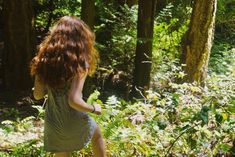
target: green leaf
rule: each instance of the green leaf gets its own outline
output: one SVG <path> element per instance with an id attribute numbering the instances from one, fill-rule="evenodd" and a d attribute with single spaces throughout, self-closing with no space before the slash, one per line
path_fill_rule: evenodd
<path id="1" fill-rule="evenodd" d="M 94 100 L 97 100 L 99 95 L 100 95 L 100 92 L 96 90 L 88 97 L 87 102 L 88 104 L 92 104 L 96 101 Z"/>
<path id="2" fill-rule="evenodd" d="M 221 114 L 217 113 L 216 112 L 215 119 L 216 117 L 216 122 L 219 123 L 221 123 L 223 119 L 223 116 Z"/>
<path id="3" fill-rule="evenodd" d="M 1 123 L 7 125 L 13 125 L 15 123 L 13 121 L 9 120 L 4 120 L 6 121 L 2 121 Z"/>
<path id="4" fill-rule="evenodd" d="M 203 106 L 199 114 L 200 119 L 204 122 L 203 123 L 207 124 L 208 122 L 208 115 L 209 107 L 205 106 Z"/>
<path id="5" fill-rule="evenodd" d="M 193 136 L 189 136 L 187 139 L 187 143 L 192 150 L 196 148 L 197 142 L 196 140 L 191 137 Z"/>
<path id="6" fill-rule="evenodd" d="M 183 131 L 189 128 L 191 126 L 188 124 L 186 125 L 179 130 Z"/>
<path id="7" fill-rule="evenodd" d="M 231 148 L 232 147 L 227 144 L 221 144 L 220 147 L 224 152 L 229 152 Z"/>
<path id="8" fill-rule="evenodd" d="M 167 126 L 166 122 L 162 121 L 158 121 L 157 124 L 159 127 L 159 129 L 164 130 Z"/>
<path id="9" fill-rule="evenodd" d="M 228 111 L 234 114 L 235 112 L 235 104 L 233 105 L 229 105 L 228 107 Z"/>
<path id="10" fill-rule="evenodd" d="M 172 94 L 173 98 L 172 97 L 173 103 L 173 105 L 177 106 L 179 104 L 179 100 L 180 94 L 176 93 Z"/>

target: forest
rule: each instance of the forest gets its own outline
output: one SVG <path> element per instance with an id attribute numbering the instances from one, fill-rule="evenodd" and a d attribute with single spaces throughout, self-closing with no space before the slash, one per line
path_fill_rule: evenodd
<path id="1" fill-rule="evenodd" d="M 103 108 L 101 116 L 90 114 L 100 126 L 105 142 L 108 157 L 230 157 L 235 156 L 235 0 L 0 0 L 0 157 L 52 157 L 53 154 L 45 152 L 43 145 L 43 138 L 44 110 L 45 100 L 34 100 L 32 92 L 34 78 L 30 76 L 29 64 L 38 51 L 38 46 L 58 19 L 66 15 L 76 16 L 83 20 L 95 34 L 96 40 L 95 46 L 99 53 L 99 61 L 97 69 L 93 76 L 87 78 L 83 90 L 83 96 L 88 104 L 99 103 Z M 87 157 L 93 156 L 90 144 L 80 151 L 74 152 L 72 156 Z"/>

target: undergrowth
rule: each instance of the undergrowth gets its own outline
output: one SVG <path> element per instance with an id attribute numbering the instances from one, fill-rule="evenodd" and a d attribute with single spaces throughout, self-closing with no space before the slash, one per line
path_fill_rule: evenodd
<path id="1" fill-rule="evenodd" d="M 98 99 L 99 91 L 94 92 L 88 99 L 89 104 L 95 102 L 101 104 L 103 108 L 103 112 L 101 116 L 93 116 L 102 129 L 102 131 L 106 144 L 108 156 L 116 157 L 139 156 L 153 157 L 162 156 L 214 156 L 228 153 L 235 156 L 234 148 L 235 132 L 235 83 L 234 74 L 230 73 L 229 75 L 218 75 L 212 74 L 208 77 L 206 85 L 204 88 L 191 84 L 177 84 L 161 77 L 156 76 L 154 81 L 165 82 L 166 86 L 159 86 L 157 90 L 153 89 L 148 92 L 147 96 L 140 100 L 133 102 L 125 101 L 113 95 L 104 102 Z M 7 120 L 2 122 L 0 132 L 0 148 L 0 156 L 12 156 L 16 157 L 29 156 L 53 156 L 43 151 L 43 111 L 40 106 L 35 107 L 40 111 L 39 117 L 28 117 L 22 120 L 14 121 Z M 79 152 L 73 153 L 79 156 L 92 156 L 90 144 L 86 148 Z M 168 73 L 168 78 L 181 77 L 180 69 Z"/>

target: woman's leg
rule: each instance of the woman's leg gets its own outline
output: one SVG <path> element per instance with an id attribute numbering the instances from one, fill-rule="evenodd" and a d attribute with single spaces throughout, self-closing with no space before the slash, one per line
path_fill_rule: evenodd
<path id="1" fill-rule="evenodd" d="M 105 147 L 103 139 L 101 133 L 100 129 L 97 125 L 97 127 L 92 138 L 92 146 L 93 152 L 95 157 L 106 157 L 105 151 Z"/>
<path id="2" fill-rule="evenodd" d="M 70 157 L 71 155 L 71 153 L 69 152 L 57 152 L 59 153 L 55 153 L 55 157 Z"/>

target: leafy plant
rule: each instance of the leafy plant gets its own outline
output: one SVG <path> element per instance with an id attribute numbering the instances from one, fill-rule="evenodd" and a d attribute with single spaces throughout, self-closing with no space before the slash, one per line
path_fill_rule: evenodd
<path id="1" fill-rule="evenodd" d="M 137 5 L 130 8 L 126 5 L 122 6 L 118 6 L 114 4 L 110 3 L 105 5 L 105 2 L 100 1 L 97 3 L 98 9 L 99 20 L 95 30 L 97 37 L 98 45 L 97 45 L 101 53 L 101 58 L 103 58 L 101 61 L 101 67 L 109 69 L 111 68 L 118 71 L 120 70 L 124 71 L 128 73 L 132 71 L 133 67 L 131 63 L 133 63 L 133 56 L 135 51 L 136 37 L 137 12 Z"/>
<path id="2" fill-rule="evenodd" d="M 215 156 L 218 154 L 232 153 L 233 147 L 233 142 L 235 138 L 235 119 L 234 115 L 235 111 L 235 82 L 234 77 L 221 75 L 209 75 L 205 88 L 186 83 L 182 84 L 178 84 L 171 81 L 167 77 L 163 77 L 156 79 L 160 82 L 166 82 L 168 86 L 159 86 L 159 90 L 152 90 L 148 91 L 148 95 L 141 100 L 134 102 L 127 102 L 115 96 L 111 96 L 103 103 L 99 98 L 99 92 L 97 91 L 90 96 L 89 101 L 101 104 L 103 109 L 103 114 L 100 116 L 93 116 L 101 128 L 107 147 L 107 154 L 114 157 L 139 156 L 171 156 L 169 155 L 181 156 L 185 155 L 192 156 Z M 33 116 L 20 121 L 14 122 L 6 121 L 2 123 L 3 129 L 10 126 L 14 129 L 10 131 L 0 131 L 4 142 L 8 142 L 12 152 L 8 153 L 13 156 L 31 155 L 36 156 L 50 156 L 50 154 L 44 153 L 42 145 L 42 125 L 37 125 Z M 87 156 L 91 156 L 91 145 L 78 152 L 74 152 L 74 155 Z M 180 70 L 176 68 L 171 72 L 169 71 L 167 75 L 177 79 Z M 29 137 L 15 143 L 12 137 L 18 136 L 23 134 L 25 137 Z M 42 124 L 44 120 L 40 120 Z"/>
<path id="3" fill-rule="evenodd" d="M 231 71 L 234 71 L 235 63 L 234 65 L 235 57 L 235 49 L 228 44 L 229 43 L 218 41 L 216 41 L 212 48 L 212 50 L 209 63 L 210 72 L 212 73 L 213 72 L 220 74 L 224 74 L 228 75 Z"/>
<path id="4" fill-rule="evenodd" d="M 219 0 L 218 2 L 218 6 L 216 18 L 216 26 L 215 39 L 219 41 L 225 41 L 231 44 L 231 45 L 233 44 L 235 40 L 234 41 L 235 33 L 235 25 L 234 21 L 235 17 L 235 2 L 232 0 Z"/>

